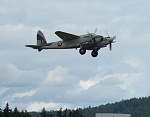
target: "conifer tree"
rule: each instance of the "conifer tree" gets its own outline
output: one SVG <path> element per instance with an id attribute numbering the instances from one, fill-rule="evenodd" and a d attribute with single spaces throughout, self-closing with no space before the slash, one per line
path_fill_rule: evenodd
<path id="1" fill-rule="evenodd" d="M 49 116 L 46 111 L 45 108 L 43 108 L 40 114 L 40 117 L 48 117 Z"/>
<path id="2" fill-rule="evenodd" d="M 3 112 L 1 108 L 0 109 L 0 117 L 3 117 Z"/>
<path id="3" fill-rule="evenodd" d="M 13 117 L 20 117 L 20 113 L 17 108 L 18 107 L 16 107 L 13 112 Z"/>
<path id="4" fill-rule="evenodd" d="M 62 108 L 60 108 L 59 112 L 58 110 L 56 116 L 59 117 L 63 117 Z"/>
<path id="5" fill-rule="evenodd" d="M 4 117 L 12 117 L 12 111 L 13 110 L 9 109 L 9 104 L 7 102 L 5 109 L 4 107 L 3 113 Z"/>

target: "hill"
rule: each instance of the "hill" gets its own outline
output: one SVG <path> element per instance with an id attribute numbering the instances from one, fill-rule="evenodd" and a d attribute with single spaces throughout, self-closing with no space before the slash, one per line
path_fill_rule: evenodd
<path id="1" fill-rule="evenodd" d="M 118 101 L 120 102 L 111 103 L 111 104 L 109 103 L 105 105 L 101 105 L 96 107 L 92 107 L 90 106 L 86 108 L 82 109 L 80 108 L 78 109 L 82 114 L 83 115 L 86 117 L 95 117 L 95 113 L 118 113 L 131 114 L 131 117 L 150 117 L 150 95 L 149 97 L 135 98 L 130 99 L 126 100 Z M 40 113 L 36 114 L 38 113 L 33 113 L 32 112 L 32 117 L 36 117 L 38 116 L 40 117 Z M 56 115 L 57 111 L 54 111 L 55 114 L 53 115 Z M 33 116 L 34 114 L 37 116 Z M 67 111 L 70 112 L 70 110 Z M 74 111 L 73 109 L 72 111 Z M 62 113 L 64 113 L 63 111 Z"/>
<path id="2" fill-rule="evenodd" d="M 75 110 L 67 109 L 66 109 L 63 111 L 60 107 L 60 110 L 58 111 L 50 111 L 45 110 L 45 108 L 42 109 L 41 112 L 28 112 L 27 110 L 19 112 L 17 108 L 17 107 L 13 110 L 9 108 L 9 104 L 7 103 L 5 108 L 3 109 L 0 108 L 0 117 L 49 117 L 53 116 L 58 117 L 95 117 L 95 114 L 98 113 L 118 113 L 131 114 L 131 117 L 150 117 L 150 95 L 149 97 L 135 98 L 130 99 L 126 100 L 123 100 L 119 102 L 111 103 L 111 104 L 109 103 L 104 105 L 96 106 L 98 107 L 93 107 L 89 106 L 89 107 L 83 109 L 79 108 Z"/>
<path id="3" fill-rule="evenodd" d="M 105 105 L 101 105 L 97 107 L 89 107 L 82 110 L 83 115 L 85 115 L 87 117 L 95 117 L 95 113 L 122 113 L 131 114 L 131 117 L 150 117 L 150 97 L 144 97 L 142 98 L 134 98 L 127 100 L 123 100 L 119 102 L 117 102 L 110 104 L 109 103 Z"/>

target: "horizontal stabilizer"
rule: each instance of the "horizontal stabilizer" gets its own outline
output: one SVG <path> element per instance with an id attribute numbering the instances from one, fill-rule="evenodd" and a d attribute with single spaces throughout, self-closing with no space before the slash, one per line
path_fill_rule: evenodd
<path id="1" fill-rule="evenodd" d="M 42 46 L 32 45 L 26 45 L 24 46 L 29 47 L 34 49 L 38 49 Z"/>

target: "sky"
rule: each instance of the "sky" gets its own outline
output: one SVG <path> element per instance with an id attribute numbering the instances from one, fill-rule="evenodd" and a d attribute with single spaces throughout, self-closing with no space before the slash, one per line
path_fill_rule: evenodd
<path id="1" fill-rule="evenodd" d="M 94 107 L 104 104 L 117 102 L 119 101 L 136 97 L 136 98 L 150 96 L 150 78 L 149 80 L 150 72 L 149 68 L 150 64 L 150 51 L 150 10 L 149 6 L 150 2 L 149 0 L 87 0 L 43 0 L 45 1 L 37 0 L 0 0 L 0 107 L 3 109 L 8 101 L 11 109 L 16 107 L 20 110 L 37 111 L 37 112 L 41 111 L 44 107 L 48 110 L 56 110 L 60 108 L 67 108 L 74 109 L 78 107 L 84 108 L 90 106 Z M 78 50 L 73 49 L 67 50 L 43 50 L 40 52 L 30 48 L 26 48 L 25 45 L 30 44 L 36 44 L 36 39 L 37 31 L 41 30 L 45 35 L 47 42 L 56 41 L 61 39 L 55 35 L 55 31 L 62 31 L 77 35 L 87 34 L 87 31 L 93 33 L 96 27 L 97 29 L 96 33 L 107 37 L 106 29 L 110 36 L 116 35 L 116 43 L 112 43 L 112 51 L 109 51 L 109 47 L 100 49 L 98 57 L 94 58 L 91 55 L 91 51 L 87 51 L 86 55 L 80 55 Z"/>

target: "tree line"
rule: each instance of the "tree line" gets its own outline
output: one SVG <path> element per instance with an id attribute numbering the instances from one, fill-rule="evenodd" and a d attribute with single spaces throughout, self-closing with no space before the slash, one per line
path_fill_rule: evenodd
<path id="1" fill-rule="evenodd" d="M 81 111 L 81 109 L 72 110 L 68 109 L 62 110 L 62 108 L 59 109 L 61 110 L 55 111 L 48 111 L 44 108 L 42 109 L 40 113 L 36 112 L 28 112 L 27 110 L 23 111 L 20 112 L 17 108 L 17 107 L 13 110 L 9 108 L 9 104 L 7 103 L 3 110 L 0 108 L 0 117 L 84 117 Z"/>
<path id="2" fill-rule="evenodd" d="M 7 103 L 3 110 L 0 107 L 0 117 L 95 117 L 95 114 L 98 113 L 118 113 L 127 114 L 131 114 L 131 117 L 150 117 L 150 95 L 149 97 L 135 98 L 130 99 L 126 100 L 121 100 L 120 102 L 110 103 L 103 105 L 98 106 L 96 107 L 92 107 L 90 106 L 86 108 L 78 108 L 74 110 L 68 109 L 63 110 L 61 107 L 58 111 L 50 110 L 52 111 L 49 111 L 44 108 L 39 112 L 27 112 L 27 110 L 23 111 L 20 112 L 17 108 L 17 107 L 12 111 L 13 110 L 9 108 L 9 104 Z"/>
<path id="3" fill-rule="evenodd" d="M 149 97 L 135 98 L 130 99 L 126 100 L 123 100 L 119 102 L 111 103 L 110 105 L 110 103 L 103 105 L 102 105 L 95 107 L 90 107 L 90 106 L 87 108 L 82 109 L 82 113 L 87 117 L 95 117 L 95 113 L 118 113 L 127 114 L 131 114 L 131 117 L 150 117 L 150 95 Z"/>
<path id="4" fill-rule="evenodd" d="M 31 117 L 31 115 L 26 111 L 28 110 L 22 111 L 20 112 L 17 108 L 17 107 L 13 109 L 15 110 L 13 110 L 9 108 L 9 104 L 7 103 L 3 110 L 0 108 L 0 117 Z"/>
<path id="5" fill-rule="evenodd" d="M 81 109 L 81 108 L 79 109 L 80 113 L 86 117 L 95 117 L 95 114 L 98 113 L 118 113 L 127 114 L 131 114 L 131 117 L 150 117 L 150 95 L 149 97 L 133 98 L 125 100 L 122 100 L 118 102 L 105 104 L 106 105 L 101 105 L 96 107 L 92 107 L 90 106 L 86 108 Z M 71 116 L 62 116 L 65 117 L 69 117 Z M 74 115 L 72 116 L 71 117 L 75 117 Z"/>
<path id="6" fill-rule="evenodd" d="M 85 117 L 82 112 L 82 109 L 78 108 L 75 110 L 67 109 L 67 108 L 64 110 L 63 111 L 61 107 L 58 111 L 51 110 L 53 111 L 47 111 L 44 107 L 39 114 L 39 116 L 35 114 L 37 114 L 38 113 L 33 113 L 31 114 L 35 117 Z"/>

